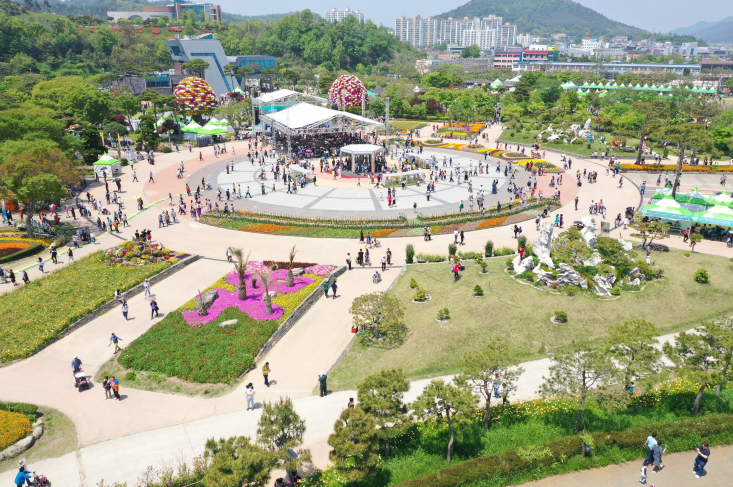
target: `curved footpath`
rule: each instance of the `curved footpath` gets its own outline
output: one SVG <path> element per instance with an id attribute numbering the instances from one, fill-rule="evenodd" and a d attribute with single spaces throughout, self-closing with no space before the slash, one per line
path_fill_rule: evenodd
<path id="1" fill-rule="evenodd" d="M 0 369 L 1 400 L 29 402 L 59 409 L 75 421 L 81 442 L 76 452 L 37 463 L 31 467 L 48 475 L 56 487 L 93 486 L 104 477 L 105 481 L 134 481 L 149 466 L 173 466 L 202 452 L 205 440 L 211 436 L 254 435 L 260 411 L 247 412 L 242 384 L 227 396 L 213 398 L 189 397 L 122 388 L 123 401 L 106 402 L 101 386 L 79 395 L 69 373 L 71 357 L 80 355 L 86 372 L 93 376 L 112 354 L 106 343 L 112 331 L 129 343 L 158 321 L 148 319 L 149 305 L 141 294 L 129 300 L 131 320 L 127 322 L 115 309 L 31 357 Z M 173 249 L 199 255 L 203 258 L 153 287 L 153 292 L 163 312 L 178 308 L 202 287 L 209 285 L 231 269 L 225 258 L 226 247 L 232 246 L 252 250 L 252 260 L 285 259 L 292 245 L 298 245 L 300 260 L 330 264 L 342 264 L 347 252 L 356 253 L 360 245 L 353 239 L 319 239 L 238 232 L 204 225 L 186 218 L 166 228 L 157 229 L 157 212 L 169 208 L 166 196 L 184 191 L 184 181 L 175 179 L 175 170 L 183 159 L 190 186 L 246 154 L 246 142 L 236 142 L 237 156 L 215 158 L 210 147 L 201 163 L 196 152 L 160 155 L 154 166 L 135 164 L 140 182 L 132 184 L 130 167 L 123 168 L 122 197 L 129 219 L 137 194 L 151 207 L 135 216 L 127 230 L 98 239 L 97 245 L 87 245 L 75 253 L 78 258 L 100 248 L 107 248 L 131 236 L 136 229 L 153 228 L 153 238 Z M 406 244 L 413 243 L 417 251 L 445 252 L 452 235 L 437 235 L 426 244 L 421 237 L 384 238 L 382 252 L 391 247 L 395 263 L 378 286 L 371 283 L 371 269 L 356 269 L 339 277 L 339 299 L 318 301 L 263 359 L 271 363 L 273 385 L 267 390 L 257 387 L 257 403 L 289 395 L 307 424 L 306 443 L 313 451 L 315 465 L 323 467 L 327 461 L 327 438 L 337 417 L 355 391 L 335 392 L 323 398 L 311 395 L 319 371 L 331 368 L 351 340 L 349 307 L 352 300 L 367 291 L 386 289 L 399 274 Z M 599 183 L 577 188 L 568 174 L 562 200 L 570 202 L 558 210 L 569 224 L 588 214 L 587 208 L 592 200 L 604 199 L 610 220 L 628 206 L 638 206 L 638 189 L 626 183 L 623 189 L 594 162 L 575 159 L 573 169 L 599 170 Z M 481 251 L 489 238 L 498 246 L 516 246 L 509 226 L 467 232 L 465 250 Z M 549 358 L 524 364 L 526 371 L 519 382 L 518 397 L 532 397 L 549 365 Z M 696 250 L 719 255 L 731 255 L 724 243 L 703 241 Z M 523 230 L 531 242 L 538 235 L 533 223 L 527 221 Z M 241 382 L 263 384 L 258 368 Z M 414 382 L 408 399 L 415 398 L 428 380 Z M 88 191 L 103 199 L 104 184 L 93 183 Z M 665 241 L 669 246 L 684 248 L 678 236 Z M 0 473 L 0 481 L 10 485 L 11 472 Z M 627 238 L 629 231 L 616 229 L 611 236 Z M 497 126 L 488 132 L 491 142 L 500 134 Z M 577 212 L 572 201 L 576 189 L 580 202 Z M 548 154 L 548 161 L 559 164 L 559 155 Z M 28 271 L 32 280 L 39 276 L 35 266 Z M 155 183 L 147 183 L 150 170 L 154 172 Z M 550 176 L 544 176 L 539 183 L 546 186 Z M 382 256 L 376 251 L 374 263 Z M 8 292 L 10 283 L 0 287 Z M 66 260 L 62 254 L 59 266 Z"/>

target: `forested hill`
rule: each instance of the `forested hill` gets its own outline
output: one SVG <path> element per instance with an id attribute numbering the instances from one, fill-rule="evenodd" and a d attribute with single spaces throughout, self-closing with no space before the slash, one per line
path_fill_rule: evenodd
<path id="1" fill-rule="evenodd" d="M 441 20 L 449 17 L 458 18 L 486 17 L 492 14 L 503 17 L 504 21 L 517 25 L 519 34 L 527 32 L 537 35 L 548 35 L 558 33 L 566 33 L 574 38 L 590 33 L 592 37 L 618 35 L 625 35 L 638 39 L 646 37 L 650 34 L 643 30 L 614 21 L 595 11 L 570 0 L 472 0 L 462 6 L 438 16 Z"/>

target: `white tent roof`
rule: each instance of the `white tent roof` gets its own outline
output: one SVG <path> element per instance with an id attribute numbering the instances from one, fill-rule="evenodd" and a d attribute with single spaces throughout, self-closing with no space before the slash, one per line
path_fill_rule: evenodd
<path id="1" fill-rule="evenodd" d="M 286 89 L 280 89 L 272 92 L 262 94 L 257 98 L 257 102 L 262 105 L 271 103 L 291 97 L 301 98 L 302 97 L 318 101 L 324 103 L 328 102 L 326 99 L 319 97 Z"/>
<path id="2" fill-rule="evenodd" d="M 383 146 L 378 145 L 368 144 L 353 144 L 342 147 L 339 151 L 342 152 L 357 154 L 362 154 L 379 152 L 384 150 Z"/>
<path id="3" fill-rule="evenodd" d="M 338 111 L 305 103 L 300 103 L 277 112 L 262 115 L 262 119 L 277 129 L 287 133 L 302 132 L 319 129 L 325 132 L 335 129 L 344 129 L 368 126 L 376 126 L 383 127 L 382 123 L 344 111 Z M 327 124 L 331 125 L 328 127 L 321 127 Z"/>

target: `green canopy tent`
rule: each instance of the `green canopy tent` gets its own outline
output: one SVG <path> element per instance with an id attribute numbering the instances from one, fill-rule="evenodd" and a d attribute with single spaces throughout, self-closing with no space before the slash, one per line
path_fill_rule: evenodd
<path id="1" fill-rule="evenodd" d="M 698 188 L 696 188 L 692 191 L 682 195 L 677 195 L 677 202 L 679 202 L 682 207 L 692 212 L 698 212 L 706 210 L 709 205 L 707 198 L 703 194 L 699 192 Z"/>
<path id="2" fill-rule="evenodd" d="M 641 211 L 643 216 L 655 217 L 679 221 L 693 221 L 694 215 L 688 210 L 681 207 L 679 203 L 670 198 L 666 199 L 659 200 L 657 204 L 644 207 Z"/>
<path id="3" fill-rule="evenodd" d="M 729 206 L 733 206 L 733 199 L 727 191 L 723 191 L 720 195 L 712 196 L 707 198 L 709 204 L 713 206 L 718 205 Z"/>
<path id="4" fill-rule="evenodd" d="M 105 153 L 100 159 L 93 164 L 94 171 L 95 175 L 98 174 L 103 177 L 106 172 L 106 175 L 110 177 L 119 173 L 121 169 L 121 161 L 112 157 Z"/>
<path id="5" fill-rule="evenodd" d="M 192 122 L 185 126 L 181 128 L 181 131 L 185 133 L 196 133 L 196 130 L 200 129 L 202 125 L 200 125 L 194 121 L 192 121 Z"/>
<path id="6" fill-rule="evenodd" d="M 704 212 L 694 217 L 695 222 L 705 224 L 718 225 L 728 227 L 733 227 L 733 209 L 726 206 L 717 205 Z"/>
<path id="7" fill-rule="evenodd" d="M 207 124 L 207 125 L 197 130 L 195 134 L 208 135 L 216 135 L 228 133 L 227 129 L 223 127 Z"/>

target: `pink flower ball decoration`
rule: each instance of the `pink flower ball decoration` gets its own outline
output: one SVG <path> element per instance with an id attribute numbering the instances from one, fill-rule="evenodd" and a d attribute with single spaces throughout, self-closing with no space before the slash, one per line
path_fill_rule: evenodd
<path id="1" fill-rule="evenodd" d="M 363 100 L 367 100 L 367 92 L 363 83 L 356 76 L 350 75 L 342 75 L 335 80 L 328 92 L 327 98 L 331 103 L 341 107 L 352 106 L 360 106 Z"/>
<path id="2" fill-rule="evenodd" d="M 174 94 L 177 100 L 186 107 L 187 111 L 193 112 L 200 111 L 207 111 L 216 107 L 217 98 L 210 86 L 206 81 L 198 77 L 186 77 L 176 88 Z"/>

